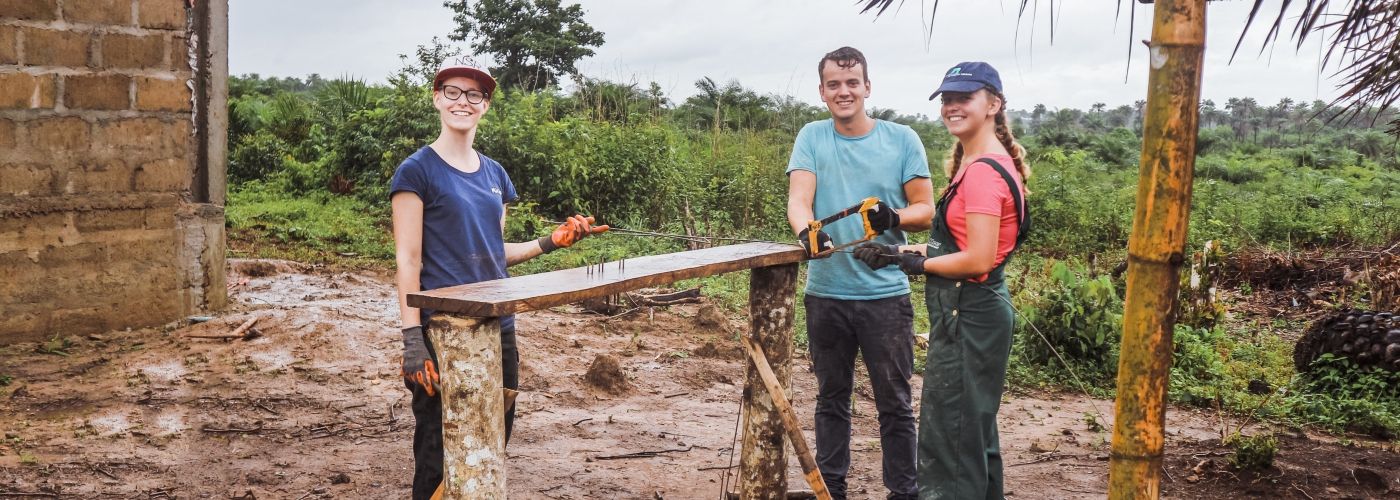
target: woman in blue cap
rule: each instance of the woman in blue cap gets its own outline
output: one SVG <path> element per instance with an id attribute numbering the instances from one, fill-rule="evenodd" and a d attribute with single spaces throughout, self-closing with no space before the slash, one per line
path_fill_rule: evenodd
<path id="1" fill-rule="evenodd" d="M 985 62 L 965 62 L 951 68 L 929 100 L 941 97 L 941 118 L 947 130 L 958 139 L 943 166 L 949 181 L 937 204 L 928 245 L 903 246 L 864 244 L 854 254 L 873 269 L 897 264 L 908 274 L 927 275 L 926 299 L 931 325 L 918 432 L 918 475 L 921 499 L 1003 499 L 1003 478 L 996 419 L 1010 352 L 1014 317 L 1003 273 L 1010 255 L 1024 239 L 1030 226 L 1024 181 L 1030 174 L 1023 148 L 1017 143 L 1006 116 L 1006 102 L 998 72 Z"/>

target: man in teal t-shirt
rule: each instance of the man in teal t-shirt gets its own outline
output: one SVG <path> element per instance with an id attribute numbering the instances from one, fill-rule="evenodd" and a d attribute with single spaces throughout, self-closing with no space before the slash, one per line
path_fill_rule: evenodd
<path id="1" fill-rule="evenodd" d="M 850 462 L 851 400 L 856 354 L 863 356 L 877 405 L 883 460 L 884 483 L 891 499 L 916 498 L 918 491 L 915 472 L 916 435 L 910 384 L 913 367 L 913 314 L 906 275 L 893 266 L 874 272 L 845 251 L 809 262 L 804 303 L 810 351 L 818 385 L 815 414 L 816 460 L 833 498 L 846 499 L 846 477 Z M 858 217 L 849 217 L 826 226 L 816 235 L 808 235 L 808 221 L 835 213 L 868 197 L 877 196 L 882 203 L 869 214 L 878 242 L 899 245 L 906 243 L 904 230 L 927 231 L 933 215 L 930 173 L 924 148 L 916 133 L 906 126 L 868 117 L 863 106 L 871 88 L 864 56 L 855 48 L 843 47 L 825 55 L 819 63 L 820 93 L 832 118 L 807 124 L 797 135 L 787 171 L 789 177 L 788 220 L 810 256 L 837 243 L 851 242 L 865 235 Z"/>

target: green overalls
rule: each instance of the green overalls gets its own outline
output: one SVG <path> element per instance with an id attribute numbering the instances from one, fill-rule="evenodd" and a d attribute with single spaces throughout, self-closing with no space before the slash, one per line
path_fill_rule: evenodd
<path id="1" fill-rule="evenodd" d="M 926 275 L 926 299 L 931 327 L 919 420 L 917 465 L 921 499 L 1003 499 L 1003 477 L 996 418 L 1003 389 L 1012 340 L 1014 317 L 1004 279 L 1004 269 L 1010 258 L 1009 253 L 1006 259 L 992 271 L 985 282 L 946 279 L 935 275 Z M 927 252 L 930 258 L 959 251 L 947 224 L 947 210 L 960 185 L 961 181 L 948 187 L 938 202 Z M 1024 204 L 1017 183 L 999 163 L 986 158 L 978 160 L 992 166 L 1008 183 L 1019 218 L 1017 246 L 1022 242 L 1029 228 L 1029 211 Z"/>

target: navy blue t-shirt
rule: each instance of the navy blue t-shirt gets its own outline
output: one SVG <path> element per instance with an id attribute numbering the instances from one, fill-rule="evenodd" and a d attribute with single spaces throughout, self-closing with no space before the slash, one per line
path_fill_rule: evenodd
<path id="1" fill-rule="evenodd" d="M 420 280 L 422 291 L 507 277 L 502 220 L 506 204 L 517 200 L 517 193 L 507 173 L 499 163 L 479 152 L 480 168 L 471 174 L 452 167 L 430 147 L 425 146 L 403 161 L 397 169 L 391 181 L 391 195 L 403 191 L 416 193 L 424 203 L 422 242 L 422 266 Z M 501 318 L 501 330 L 513 328 L 514 316 Z M 433 311 L 424 308 L 421 315 L 424 323 Z"/>

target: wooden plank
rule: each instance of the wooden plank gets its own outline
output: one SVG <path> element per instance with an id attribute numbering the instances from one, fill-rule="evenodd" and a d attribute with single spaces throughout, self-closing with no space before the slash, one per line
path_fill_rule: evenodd
<path id="1" fill-rule="evenodd" d="M 588 299 L 613 295 L 640 288 L 666 285 L 677 281 L 755 268 L 800 262 L 805 258 L 800 246 L 775 243 L 745 243 L 684 252 L 607 262 L 601 266 L 590 266 L 482 282 L 409 294 L 408 301 L 409 306 L 480 317 L 496 317 L 572 303 Z"/>
<path id="2" fill-rule="evenodd" d="M 427 331 L 438 356 L 442 393 L 444 474 L 443 499 L 505 499 L 507 495 L 504 417 L 505 404 L 503 392 L 499 318 L 465 318 L 448 315 L 434 315 Z"/>

